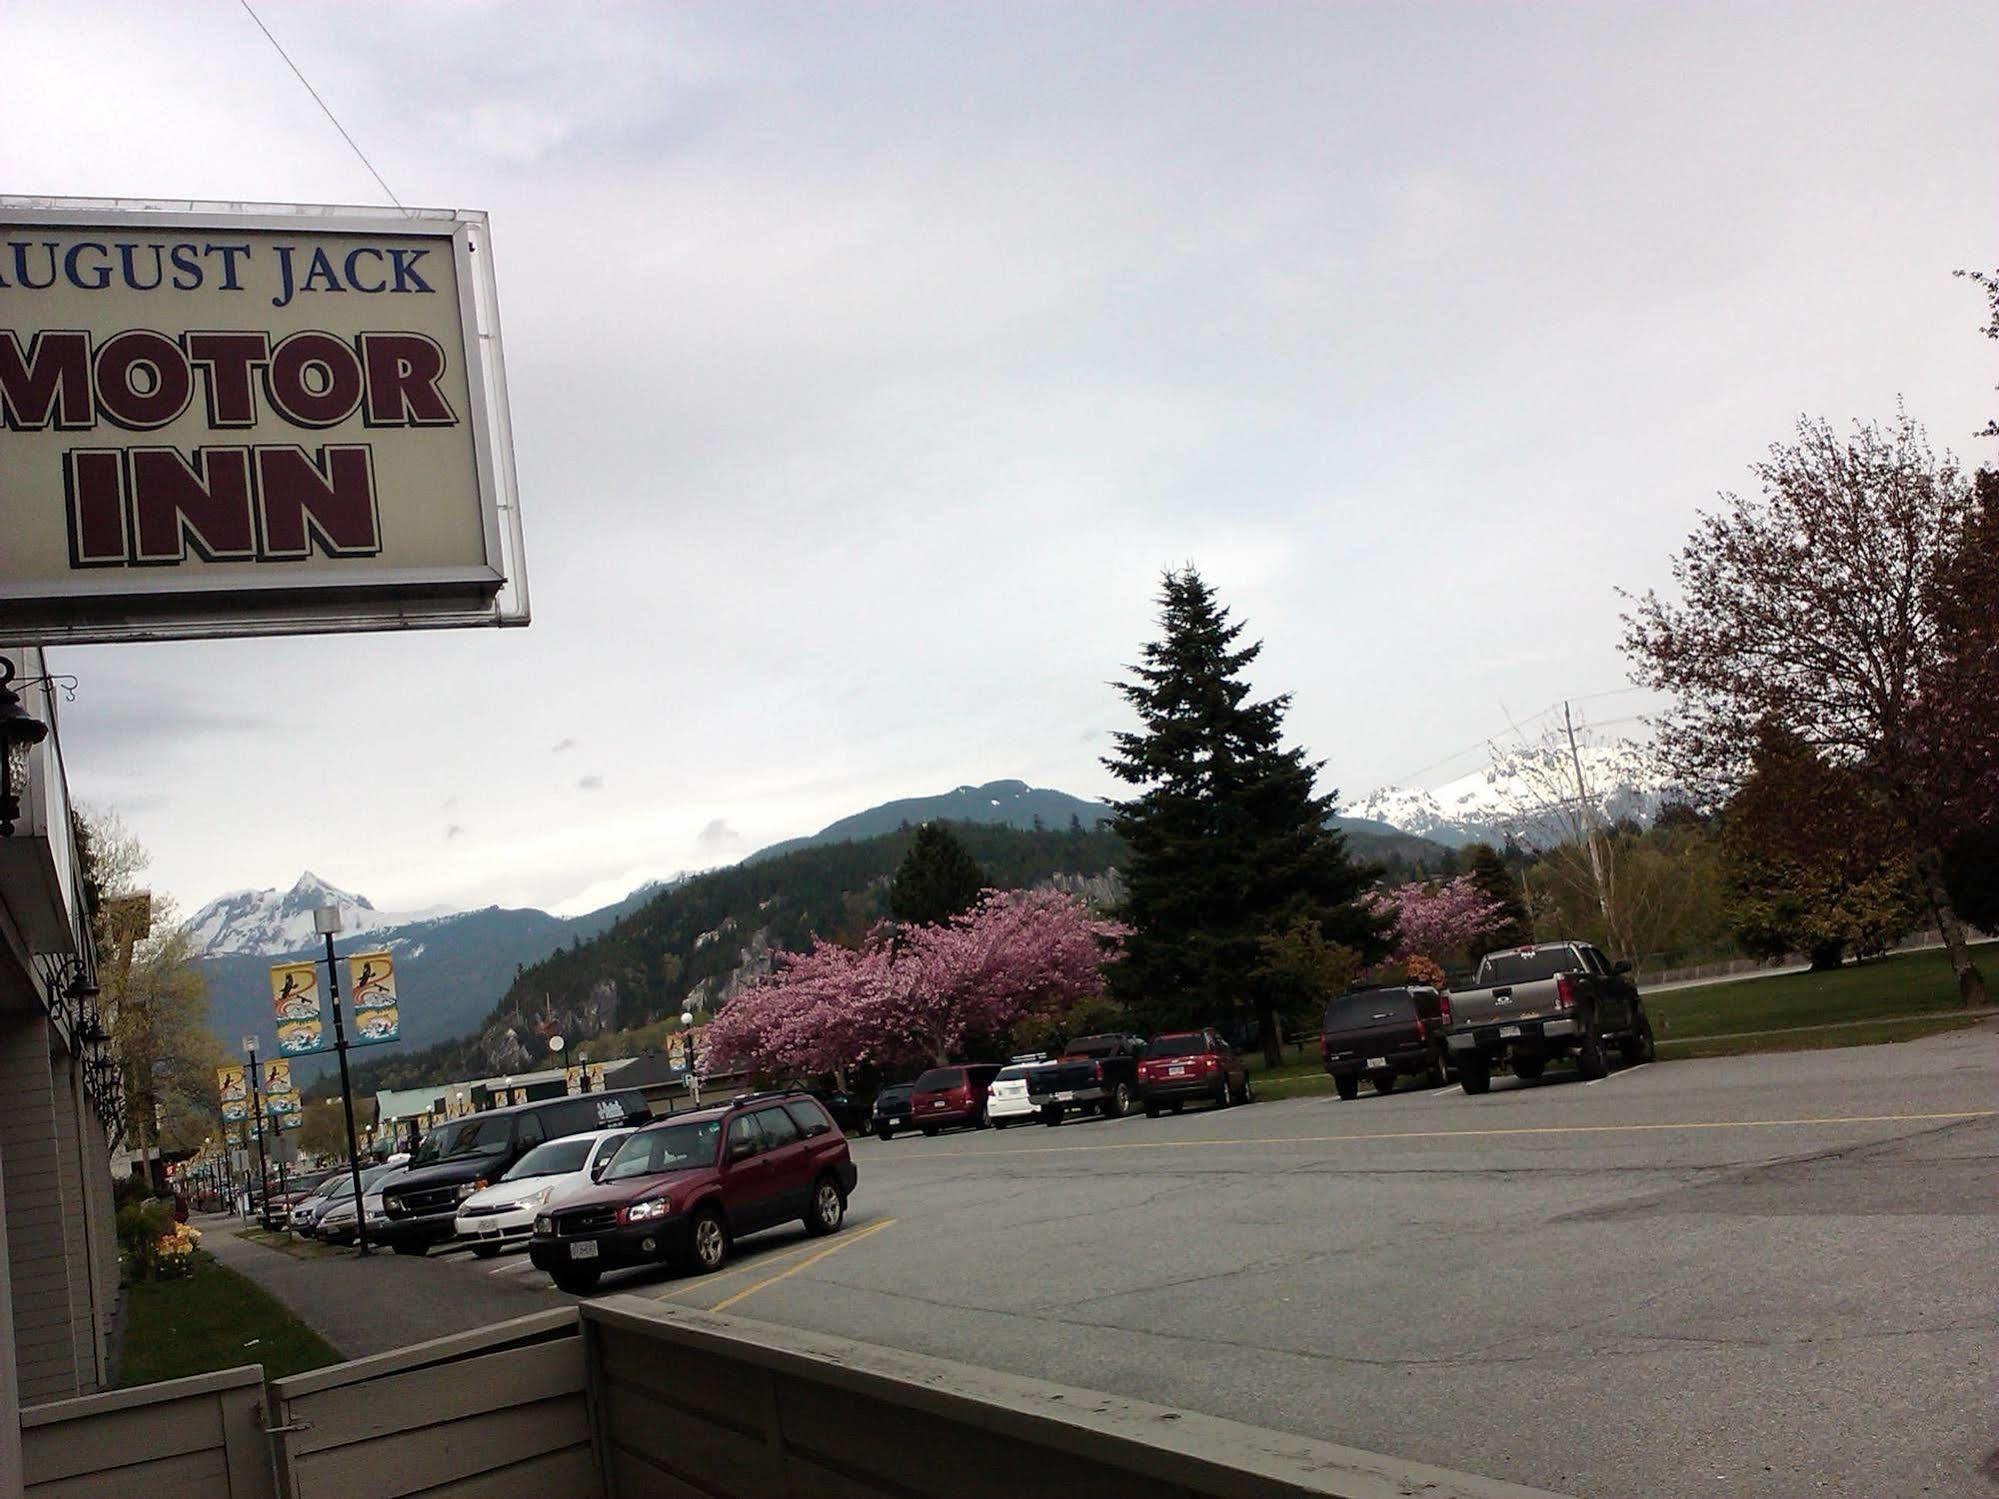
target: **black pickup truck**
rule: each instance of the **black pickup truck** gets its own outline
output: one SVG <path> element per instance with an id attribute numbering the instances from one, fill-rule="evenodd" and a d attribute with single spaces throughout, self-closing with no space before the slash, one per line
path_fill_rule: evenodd
<path id="1" fill-rule="evenodd" d="M 1583 1078 L 1596 1079 L 1606 1075 L 1613 1044 L 1628 1064 L 1647 1062 L 1654 1058 L 1653 1032 L 1626 961 L 1612 962 L 1590 943 L 1563 941 L 1499 950 L 1482 958 L 1473 987 L 1450 994 L 1451 1025 L 1444 1038 L 1449 1060 L 1466 1094 L 1486 1093 L 1494 1065 L 1507 1060 L 1517 1078 L 1538 1079 L 1550 1059 L 1573 1056 Z"/>
<path id="2" fill-rule="evenodd" d="M 1059 1058 L 1032 1068 L 1027 1072 L 1028 1095 L 1046 1125 L 1058 1125 L 1070 1113 L 1099 1113 L 1107 1119 L 1123 1118 L 1140 1095 L 1137 1064 L 1144 1049 L 1143 1037 L 1110 1034 L 1081 1037 L 1070 1041 Z"/>

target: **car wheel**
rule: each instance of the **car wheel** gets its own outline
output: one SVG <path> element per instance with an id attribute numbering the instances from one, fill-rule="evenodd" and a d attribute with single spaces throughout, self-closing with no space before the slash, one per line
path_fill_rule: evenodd
<path id="1" fill-rule="evenodd" d="M 394 1252 L 399 1255 L 422 1257 L 426 1255 L 428 1246 L 420 1242 L 413 1242 L 400 1240 L 393 1243 Z"/>
<path id="2" fill-rule="evenodd" d="M 924 1138 L 934 1138 L 938 1135 L 939 1131 L 938 1127 L 932 1126 L 924 1126 L 921 1132 Z"/>
<path id="3" fill-rule="evenodd" d="M 1377 1094 L 1386 1095 L 1392 1093 L 1396 1087 L 1397 1075 L 1394 1071 L 1383 1071 L 1370 1074 L 1370 1080 Z"/>
<path id="4" fill-rule="evenodd" d="M 1145 1114 L 1148 1119 L 1155 1120 L 1159 1118 L 1161 1113 L 1161 1109 L 1159 1105 L 1151 1103 L 1147 1103 L 1144 1110 Z"/>
<path id="5" fill-rule="evenodd" d="M 1238 1101 L 1243 1104 L 1253 1104 L 1256 1100 L 1251 1079 L 1245 1073 Z"/>
<path id="6" fill-rule="evenodd" d="M 1524 1080 L 1536 1080 L 1542 1077 L 1545 1071 L 1546 1059 L 1540 1056 L 1528 1056 L 1515 1054 L 1510 1065 L 1515 1076 Z"/>
<path id="7" fill-rule="evenodd" d="M 990 1119 L 991 1127 L 997 1130 L 1004 1130 L 1010 1121 L 996 1118 Z"/>
<path id="8" fill-rule="evenodd" d="M 1598 1080 L 1608 1075 L 1609 1065 L 1601 1034 L 1595 1025 L 1591 1024 L 1584 1032 L 1577 1050 L 1576 1057 L 1579 1074 L 1586 1080 Z"/>
<path id="9" fill-rule="evenodd" d="M 1103 1112 L 1105 1119 L 1120 1119 L 1130 1111 L 1130 1091 L 1127 1084 L 1120 1082 L 1115 1084 L 1110 1098 L 1105 1101 Z"/>
<path id="10" fill-rule="evenodd" d="M 885 1142 L 891 1140 L 894 1136 L 895 1132 L 891 1127 L 883 1126 L 878 1132 L 878 1138 Z"/>
<path id="11" fill-rule="evenodd" d="M 831 1233 L 840 1227 L 844 1216 L 845 1202 L 832 1175 L 821 1175 L 814 1184 L 809 1208 L 804 1220 L 808 1233 L 819 1237 Z"/>
<path id="12" fill-rule="evenodd" d="M 1360 1079 L 1358 1074 L 1347 1073 L 1334 1075 L 1334 1085 L 1340 1100 L 1351 1101 L 1358 1097 Z"/>
<path id="13" fill-rule="evenodd" d="M 567 1293 L 580 1296 L 588 1294 L 597 1286 L 602 1274 L 601 1268 L 565 1266 L 551 1271 L 551 1277 L 558 1288 Z"/>
<path id="14" fill-rule="evenodd" d="M 1218 1091 L 1213 1097 L 1211 1101 L 1213 1107 L 1218 1109 L 1228 1107 L 1233 1101 L 1232 1092 L 1225 1073 L 1223 1074 Z"/>
<path id="15" fill-rule="evenodd" d="M 1448 1059 L 1445 1050 L 1440 1047 L 1433 1056 L 1427 1076 L 1427 1086 L 1443 1087 L 1449 1082 Z"/>
<path id="16" fill-rule="evenodd" d="M 1625 1037 L 1621 1044 L 1621 1054 L 1627 1065 L 1639 1065 L 1656 1060 L 1656 1043 L 1649 1018 L 1641 1014 L 1635 1031 Z"/>
<path id="17" fill-rule="evenodd" d="M 729 1239 L 726 1227 L 718 1210 L 711 1206 L 700 1209 L 689 1228 L 689 1257 L 695 1272 L 706 1274 L 718 1270 L 726 1263 L 729 1252 Z"/>
<path id="18" fill-rule="evenodd" d="M 1460 1060 L 1456 1066 L 1462 1091 L 1468 1095 L 1482 1095 L 1489 1091 L 1491 1079 L 1489 1064 L 1484 1055 L 1472 1054 Z"/>
<path id="19" fill-rule="evenodd" d="M 1064 1114 L 1063 1110 L 1058 1107 L 1044 1109 L 1041 1114 L 1042 1123 L 1047 1127 L 1057 1127 L 1063 1122 Z"/>
<path id="20" fill-rule="evenodd" d="M 477 1244 L 472 1247 L 473 1256 L 482 1259 L 491 1259 L 498 1255 L 501 1246 L 489 1244 Z"/>
<path id="21" fill-rule="evenodd" d="M 1171 1106 L 1171 1110 L 1176 1116 L 1182 1114 L 1184 1107 L 1184 1103 L 1180 1101 L 1175 1101 Z"/>

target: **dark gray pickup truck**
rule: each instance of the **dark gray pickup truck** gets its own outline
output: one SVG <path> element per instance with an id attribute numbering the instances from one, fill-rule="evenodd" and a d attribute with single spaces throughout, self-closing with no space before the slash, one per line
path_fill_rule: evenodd
<path id="1" fill-rule="evenodd" d="M 1570 941 L 1499 950 L 1482 958 L 1473 986 L 1450 995 L 1452 1023 L 1444 1038 L 1447 1051 L 1465 1094 L 1486 1093 L 1494 1066 L 1505 1060 L 1518 1078 L 1538 1079 L 1549 1060 L 1573 1056 L 1583 1077 L 1593 1079 L 1607 1075 L 1611 1045 L 1632 1065 L 1654 1058 L 1653 1030 L 1625 961 L 1613 963 L 1592 945 Z"/>

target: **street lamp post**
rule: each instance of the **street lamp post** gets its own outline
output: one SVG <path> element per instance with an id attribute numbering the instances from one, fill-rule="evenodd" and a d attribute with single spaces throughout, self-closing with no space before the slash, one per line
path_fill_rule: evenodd
<path id="1" fill-rule="evenodd" d="M 696 1044 L 693 1026 L 694 1017 L 691 1009 L 684 1009 L 680 1017 L 685 1033 L 684 1039 L 685 1051 L 685 1065 L 689 1090 L 694 1103 L 698 1108 L 700 1101 L 700 1093 L 697 1067 Z"/>
<path id="2" fill-rule="evenodd" d="M 334 939 L 342 924 L 338 905 L 327 905 L 316 909 L 314 916 L 315 929 L 324 939 L 336 1049 L 341 1081 L 346 1140 L 356 1217 L 356 1232 L 359 1257 L 368 1257 L 371 1253 L 367 1232 L 366 1213 L 356 1141 L 351 1081 L 341 1008 Z"/>
<path id="3" fill-rule="evenodd" d="M 257 1037 L 253 1034 L 242 1037 L 242 1048 L 248 1059 L 247 1067 L 250 1090 L 250 1114 L 255 1132 L 259 1162 L 258 1194 L 261 1198 L 260 1217 L 269 1218 L 269 1164 L 265 1151 L 263 1127 L 260 1073 L 257 1050 Z"/>

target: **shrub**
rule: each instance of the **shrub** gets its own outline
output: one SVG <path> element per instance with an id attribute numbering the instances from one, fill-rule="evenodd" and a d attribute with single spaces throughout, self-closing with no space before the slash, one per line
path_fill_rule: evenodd
<path id="1" fill-rule="evenodd" d="M 174 1235 L 176 1228 L 170 1203 L 153 1199 L 128 1204 L 118 1210 L 116 1224 L 119 1243 L 132 1279 L 148 1280 L 157 1279 L 161 1241 Z"/>

